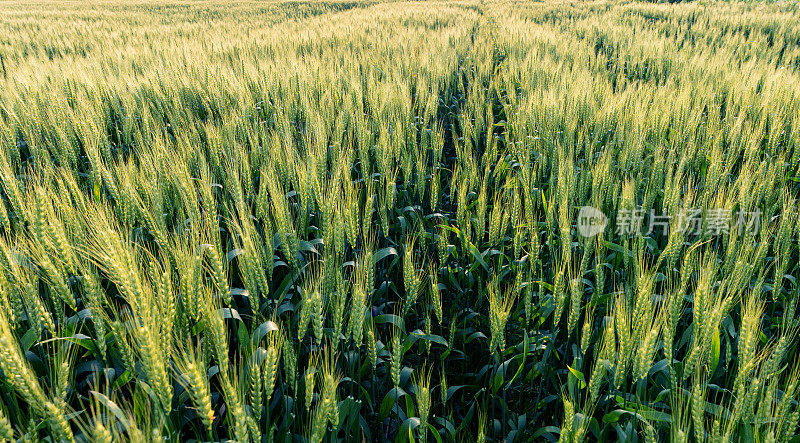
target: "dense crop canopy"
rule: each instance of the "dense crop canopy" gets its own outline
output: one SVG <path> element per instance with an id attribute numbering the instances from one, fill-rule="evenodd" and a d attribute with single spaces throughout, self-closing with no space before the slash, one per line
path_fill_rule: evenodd
<path id="1" fill-rule="evenodd" d="M 249 441 L 700 441 L 796 441 L 800 418 L 799 291 L 800 264 L 800 7 L 795 3 L 687 3 L 487 1 L 422 2 L 80 0 L 49 5 L 16 0 L 0 3 L 0 441 L 224 440 Z"/>

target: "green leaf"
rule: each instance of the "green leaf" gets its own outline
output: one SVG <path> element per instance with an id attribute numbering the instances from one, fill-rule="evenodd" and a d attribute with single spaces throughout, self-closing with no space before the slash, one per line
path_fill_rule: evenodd
<path id="1" fill-rule="evenodd" d="M 250 333 L 249 335 L 248 329 L 244 323 L 240 323 L 237 331 L 237 335 L 240 351 L 244 351 L 246 346 L 248 346 L 251 340 Z"/>
<path id="2" fill-rule="evenodd" d="M 712 338 L 711 361 L 711 365 L 710 374 L 714 373 L 718 365 L 720 357 L 720 337 L 719 330 L 715 328 Z"/>
<path id="3" fill-rule="evenodd" d="M 567 367 L 571 374 L 577 378 L 580 382 L 580 389 L 582 389 L 586 387 L 585 377 L 583 373 L 567 365 Z"/>
<path id="4" fill-rule="evenodd" d="M 376 264 L 382 260 L 390 256 L 398 256 L 397 250 L 393 247 L 386 247 L 375 252 L 373 256 L 373 263 Z"/>
<path id="5" fill-rule="evenodd" d="M 382 421 L 388 416 L 392 409 L 400 398 L 408 394 L 401 388 L 392 388 L 386 395 L 382 401 L 379 412 L 379 420 Z"/>
<path id="6" fill-rule="evenodd" d="M 90 391 L 119 421 L 123 426 L 126 430 L 131 429 L 131 424 L 128 417 L 116 403 L 103 394 L 95 391 Z"/>
<path id="7" fill-rule="evenodd" d="M 83 334 L 76 334 L 66 337 L 57 337 L 46 340 L 38 343 L 41 344 L 45 344 L 51 342 L 62 340 L 68 341 L 82 347 L 87 350 L 91 352 L 96 354 L 98 351 L 97 347 L 92 338 Z"/>
<path id="8" fill-rule="evenodd" d="M 382 314 L 373 318 L 373 322 L 377 324 L 387 323 L 391 323 L 402 331 L 405 331 L 405 324 L 404 320 L 400 316 L 392 314 Z"/>
<path id="9" fill-rule="evenodd" d="M 39 336 L 37 329 L 32 327 L 20 338 L 20 344 L 23 352 L 27 352 L 36 342 Z"/>
<path id="10" fill-rule="evenodd" d="M 300 274 L 296 272 L 290 272 L 283 280 L 275 292 L 273 298 L 277 298 L 279 300 L 283 299 L 284 295 L 288 290 L 294 283 L 296 279 Z"/>
<path id="11" fill-rule="evenodd" d="M 474 340 L 479 339 L 483 339 L 488 341 L 488 337 L 483 333 L 479 331 L 476 331 L 468 336 L 463 343 L 468 344 Z"/>
<path id="12" fill-rule="evenodd" d="M 543 437 L 546 438 L 545 435 L 552 435 L 559 434 L 560 436 L 561 431 L 558 427 L 552 426 L 546 426 L 535 431 L 531 436 L 534 441 L 539 437 Z"/>
<path id="13" fill-rule="evenodd" d="M 634 258 L 634 254 L 629 250 L 622 246 L 618 244 L 606 241 L 603 241 L 603 244 L 608 248 L 612 250 L 620 253 L 626 256 L 631 259 Z"/>
<path id="14" fill-rule="evenodd" d="M 252 337 L 252 341 L 254 345 L 257 345 L 269 332 L 276 331 L 280 328 L 271 320 L 267 320 L 256 328 L 253 332 Z"/>
<path id="15" fill-rule="evenodd" d="M 338 429 L 341 430 L 348 422 L 353 423 L 359 414 L 360 406 L 360 402 L 356 402 L 352 397 L 348 397 L 338 403 L 339 419 L 338 424 Z"/>
<path id="16" fill-rule="evenodd" d="M 672 418 L 670 414 L 661 411 L 649 410 L 633 409 L 639 419 L 646 422 L 651 422 L 656 421 L 666 423 L 672 423 Z"/>
<path id="17" fill-rule="evenodd" d="M 236 257 L 241 254 L 245 252 L 244 249 L 234 249 L 230 251 L 226 254 L 226 255 L 227 262 L 229 263 Z"/>
<path id="18" fill-rule="evenodd" d="M 443 440 L 438 430 L 430 423 L 428 423 L 427 426 L 428 430 L 433 434 L 435 439 L 437 443 L 441 443 L 444 441 Z"/>
<path id="19" fill-rule="evenodd" d="M 527 333 L 523 334 L 523 338 L 524 337 L 523 341 L 523 345 L 522 362 L 508 384 L 510 386 L 516 378 L 521 372 L 525 364 L 527 357 L 529 345 L 529 338 Z"/>
<path id="20" fill-rule="evenodd" d="M 100 203 L 101 203 L 101 194 L 100 185 L 99 181 L 95 181 L 93 188 L 93 196 L 95 200 L 95 202 Z"/>
<path id="21" fill-rule="evenodd" d="M 488 273 L 490 272 L 489 267 L 478 249 L 474 245 L 470 244 L 469 249 L 470 254 L 474 257 L 477 263 L 480 264 L 483 269 Z"/>
<path id="22" fill-rule="evenodd" d="M 301 240 L 300 240 L 298 245 L 301 252 L 310 252 L 318 255 L 319 253 L 312 243 L 307 241 Z"/>
<path id="23" fill-rule="evenodd" d="M 113 382 L 111 386 L 111 390 L 113 391 L 120 388 L 133 378 L 133 373 L 127 369 L 122 375 Z"/>
<path id="24" fill-rule="evenodd" d="M 626 414 L 630 414 L 630 412 L 626 410 L 620 409 L 616 409 L 604 415 L 602 419 L 604 423 L 617 423 L 621 417 L 621 416 Z"/>
<path id="25" fill-rule="evenodd" d="M 405 420 L 401 426 L 401 430 L 400 435 L 408 435 L 409 442 L 414 442 L 413 434 L 413 430 L 420 426 L 421 422 L 418 417 L 412 417 Z"/>
<path id="26" fill-rule="evenodd" d="M 242 318 L 241 317 L 236 309 L 228 308 L 222 308 L 217 311 L 221 315 L 223 319 L 234 319 L 240 321 L 238 322 L 243 322 Z"/>
<path id="27" fill-rule="evenodd" d="M 403 352 L 406 353 L 412 347 L 414 343 L 421 339 L 440 344 L 446 348 L 450 347 L 447 342 L 443 337 L 437 335 L 431 334 L 424 334 L 417 330 L 412 332 L 408 335 L 404 341 L 403 346 Z"/>
<path id="28" fill-rule="evenodd" d="M 549 283 L 542 281 L 538 280 L 534 280 L 529 283 L 532 284 L 540 285 L 546 289 L 552 292 L 555 292 L 555 289 L 553 285 Z"/>

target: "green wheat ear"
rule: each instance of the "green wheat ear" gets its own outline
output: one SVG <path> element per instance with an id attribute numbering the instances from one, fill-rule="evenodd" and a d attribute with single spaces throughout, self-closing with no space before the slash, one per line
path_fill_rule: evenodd
<path id="1" fill-rule="evenodd" d="M 502 353 L 505 349 L 506 342 L 505 331 L 507 322 L 516 297 L 516 291 L 513 287 L 502 292 L 496 277 L 489 283 L 487 294 L 489 305 L 490 334 L 491 338 L 490 343 L 490 352 L 498 351 Z"/>
<path id="2" fill-rule="evenodd" d="M 396 388 L 400 386 L 400 381 L 401 369 L 404 352 L 400 329 L 395 327 L 392 334 L 391 343 L 390 367 L 389 369 L 391 380 Z"/>
<path id="3" fill-rule="evenodd" d="M 427 441 L 428 433 L 427 426 L 429 422 L 429 416 L 431 409 L 431 369 L 424 366 L 415 375 L 415 391 L 418 415 L 420 421 L 419 432 L 419 438 L 421 442 Z"/>
<path id="4" fill-rule="evenodd" d="M 14 432 L 8 419 L 4 413 L 0 409 L 0 439 L 11 440 L 13 439 Z"/>
<path id="5" fill-rule="evenodd" d="M 207 369 L 202 357 L 202 350 L 197 350 L 192 346 L 188 346 L 179 348 L 176 354 L 176 364 L 180 373 L 179 380 L 190 395 L 193 402 L 204 425 L 209 437 L 213 434 L 213 429 L 212 424 L 215 418 L 215 414 L 212 403 L 209 381 L 206 375 Z M 108 432 L 104 427 L 98 430 L 102 433 Z"/>
<path id="6" fill-rule="evenodd" d="M 403 251 L 403 260 L 402 264 L 404 289 L 405 289 L 405 297 L 403 301 L 403 309 L 402 314 L 405 316 L 417 300 L 419 293 L 418 294 L 421 279 L 414 260 L 414 251 L 416 240 L 416 235 L 412 235 L 406 242 Z"/>

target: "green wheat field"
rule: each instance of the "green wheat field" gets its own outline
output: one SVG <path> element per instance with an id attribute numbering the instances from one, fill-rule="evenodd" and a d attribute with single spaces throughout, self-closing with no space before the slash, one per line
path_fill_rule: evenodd
<path id="1" fill-rule="evenodd" d="M 800 411 L 800 2 L 711 2 L 653 3 L 625 0 L 286 1 L 212 0 L 5 0 L 0 2 L 0 441 L 47 442 L 173 441 L 304 442 L 799 442 Z"/>

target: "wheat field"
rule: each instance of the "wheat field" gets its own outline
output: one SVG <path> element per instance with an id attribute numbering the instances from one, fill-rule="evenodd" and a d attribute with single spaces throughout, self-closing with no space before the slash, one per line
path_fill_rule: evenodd
<path id="1" fill-rule="evenodd" d="M 624 0 L 371 1 L 67 0 L 62 2 L 0 1 L 0 441 L 517 442 L 545 441 L 798 442 L 800 418 L 800 263 L 800 3 L 787 1 L 650 3 Z"/>

